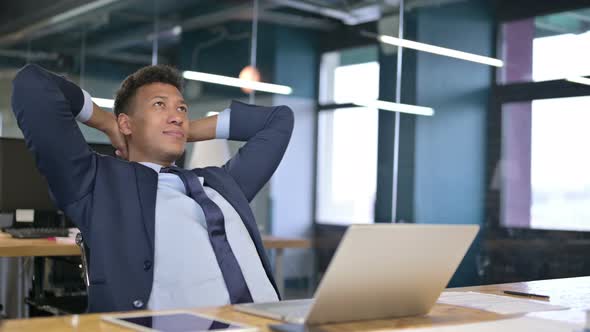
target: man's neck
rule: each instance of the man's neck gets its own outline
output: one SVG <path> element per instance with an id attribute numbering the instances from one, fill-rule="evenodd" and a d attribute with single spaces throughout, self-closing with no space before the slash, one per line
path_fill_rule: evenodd
<path id="1" fill-rule="evenodd" d="M 129 157 L 129 161 L 131 162 L 146 163 L 151 163 L 156 164 L 162 167 L 168 167 L 174 165 L 175 163 L 174 161 L 164 160 L 160 160 L 156 158 L 151 158 L 147 156 L 140 154 L 136 154 L 130 153 Z"/>

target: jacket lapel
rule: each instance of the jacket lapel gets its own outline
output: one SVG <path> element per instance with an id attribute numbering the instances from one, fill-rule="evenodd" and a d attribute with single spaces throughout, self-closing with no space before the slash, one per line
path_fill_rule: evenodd
<path id="1" fill-rule="evenodd" d="M 153 255 L 154 254 L 155 228 L 155 211 L 157 188 L 158 175 L 150 168 L 137 163 L 132 163 L 135 167 L 135 173 L 137 182 L 139 201 L 140 201 L 142 218 L 144 225 L 144 229 L 149 239 L 149 244 Z"/>

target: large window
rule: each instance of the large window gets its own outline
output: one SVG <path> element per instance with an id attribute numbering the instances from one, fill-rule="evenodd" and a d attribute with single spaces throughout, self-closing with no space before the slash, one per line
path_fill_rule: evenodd
<path id="1" fill-rule="evenodd" d="M 566 78 L 572 76 L 584 76 L 590 74 L 590 61 L 588 61 L 590 54 L 590 31 L 579 34 L 561 34 L 552 36 L 535 38 L 533 41 L 533 64 L 532 77 L 533 81 L 543 81 Z"/>
<path id="2" fill-rule="evenodd" d="M 352 98 L 368 98 L 377 99 L 379 88 L 379 66 L 376 61 L 348 64 L 342 61 L 345 57 L 341 52 L 327 53 L 323 58 L 322 67 L 321 100 L 334 104 L 328 109 L 320 109 L 318 125 L 316 220 L 321 223 L 335 224 L 372 223 L 374 219 L 374 209 L 376 188 L 378 117 L 377 109 L 354 107 L 345 107 Z"/>
<path id="3" fill-rule="evenodd" d="M 586 153 L 590 135 L 588 128 L 590 121 L 590 96 L 549 99 L 507 104 L 503 109 L 504 126 L 503 163 L 502 167 L 503 177 L 502 221 L 505 226 L 528 227 L 537 229 L 580 230 L 590 231 L 590 154 Z"/>
<path id="4" fill-rule="evenodd" d="M 501 71 L 500 79 L 501 83 L 506 83 L 542 81 L 561 79 L 571 76 L 584 76 L 590 74 L 590 26 L 590 9 L 582 9 L 581 10 L 571 11 L 507 22 L 501 25 L 502 39 L 501 45 L 502 55 L 505 65 Z"/>
<path id="5" fill-rule="evenodd" d="M 589 10 L 579 10 L 502 23 L 502 42 L 503 56 L 506 63 L 498 82 L 503 84 L 499 98 L 507 97 L 513 99 L 528 95 L 537 97 L 502 103 L 502 137 L 501 159 L 496 168 L 496 179 L 501 175 L 500 219 L 502 226 L 553 230 L 590 231 L 590 155 L 585 152 L 590 141 L 590 96 L 573 83 L 564 82 L 550 87 L 542 82 L 590 74 L 590 39 Z M 563 99 L 564 95 L 574 96 Z"/>

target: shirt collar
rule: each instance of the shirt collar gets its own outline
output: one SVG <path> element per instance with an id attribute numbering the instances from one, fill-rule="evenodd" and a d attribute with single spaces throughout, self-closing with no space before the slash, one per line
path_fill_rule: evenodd
<path id="1" fill-rule="evenodd" d="M 139 162 L 139 163 L 152 169 L 157 173 L 161 172 L 160 171 L 163 166 L 160 165 L 155 163 L 149 162 Z"/>
<path id="2" fill-rule="evenodd" d="M 141 164 L 152 169 L 157 173 L 159 174 L 161 169 L 163 166 L 160 165 L 155 163 L 149 162 L 138 162 Z M 198 178 L 202 185 L 204 184 L 204 178 L 200 176 Z M 176 164 L 173 164 L 173 166 L 176 166 Z"/>

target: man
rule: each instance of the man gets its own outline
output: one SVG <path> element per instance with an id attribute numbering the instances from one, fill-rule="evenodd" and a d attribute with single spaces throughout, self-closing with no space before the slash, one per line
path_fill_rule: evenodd
<path id="1" fill-rule="evenodd" d="M 145 67 L 126 78 L 116 96 L 114 114 L 102 110 L 91 101 L 90 95 L 69 81 L 34 65 L 28 65 L 19 71 L 13 83 L 12 107 L 29 148 L 34 155 L 39 170 L 45 176 L 58 207 L 77 224 L 89 249 L 89 312 L 209 306 L 245 302 L 278 300 L 279 296 L 249 203 L 275 171 L 289 142 L 293 126 L 293 113 L 288 107 L 259 107 L 235 102 L 219 115 L 191 121 L 187 117 L 188 109 L 181 94 L 182 78 L 174 68 L 162 65 Z M 209 140 L 217 137 L 248 142 L 223 167 L 183 170 L 173 164 L 183 153 L 186 142 Z M 122 159 L 101 155 L 90 150 L 76 123 L 76 119 L 107 134 Z"/>

